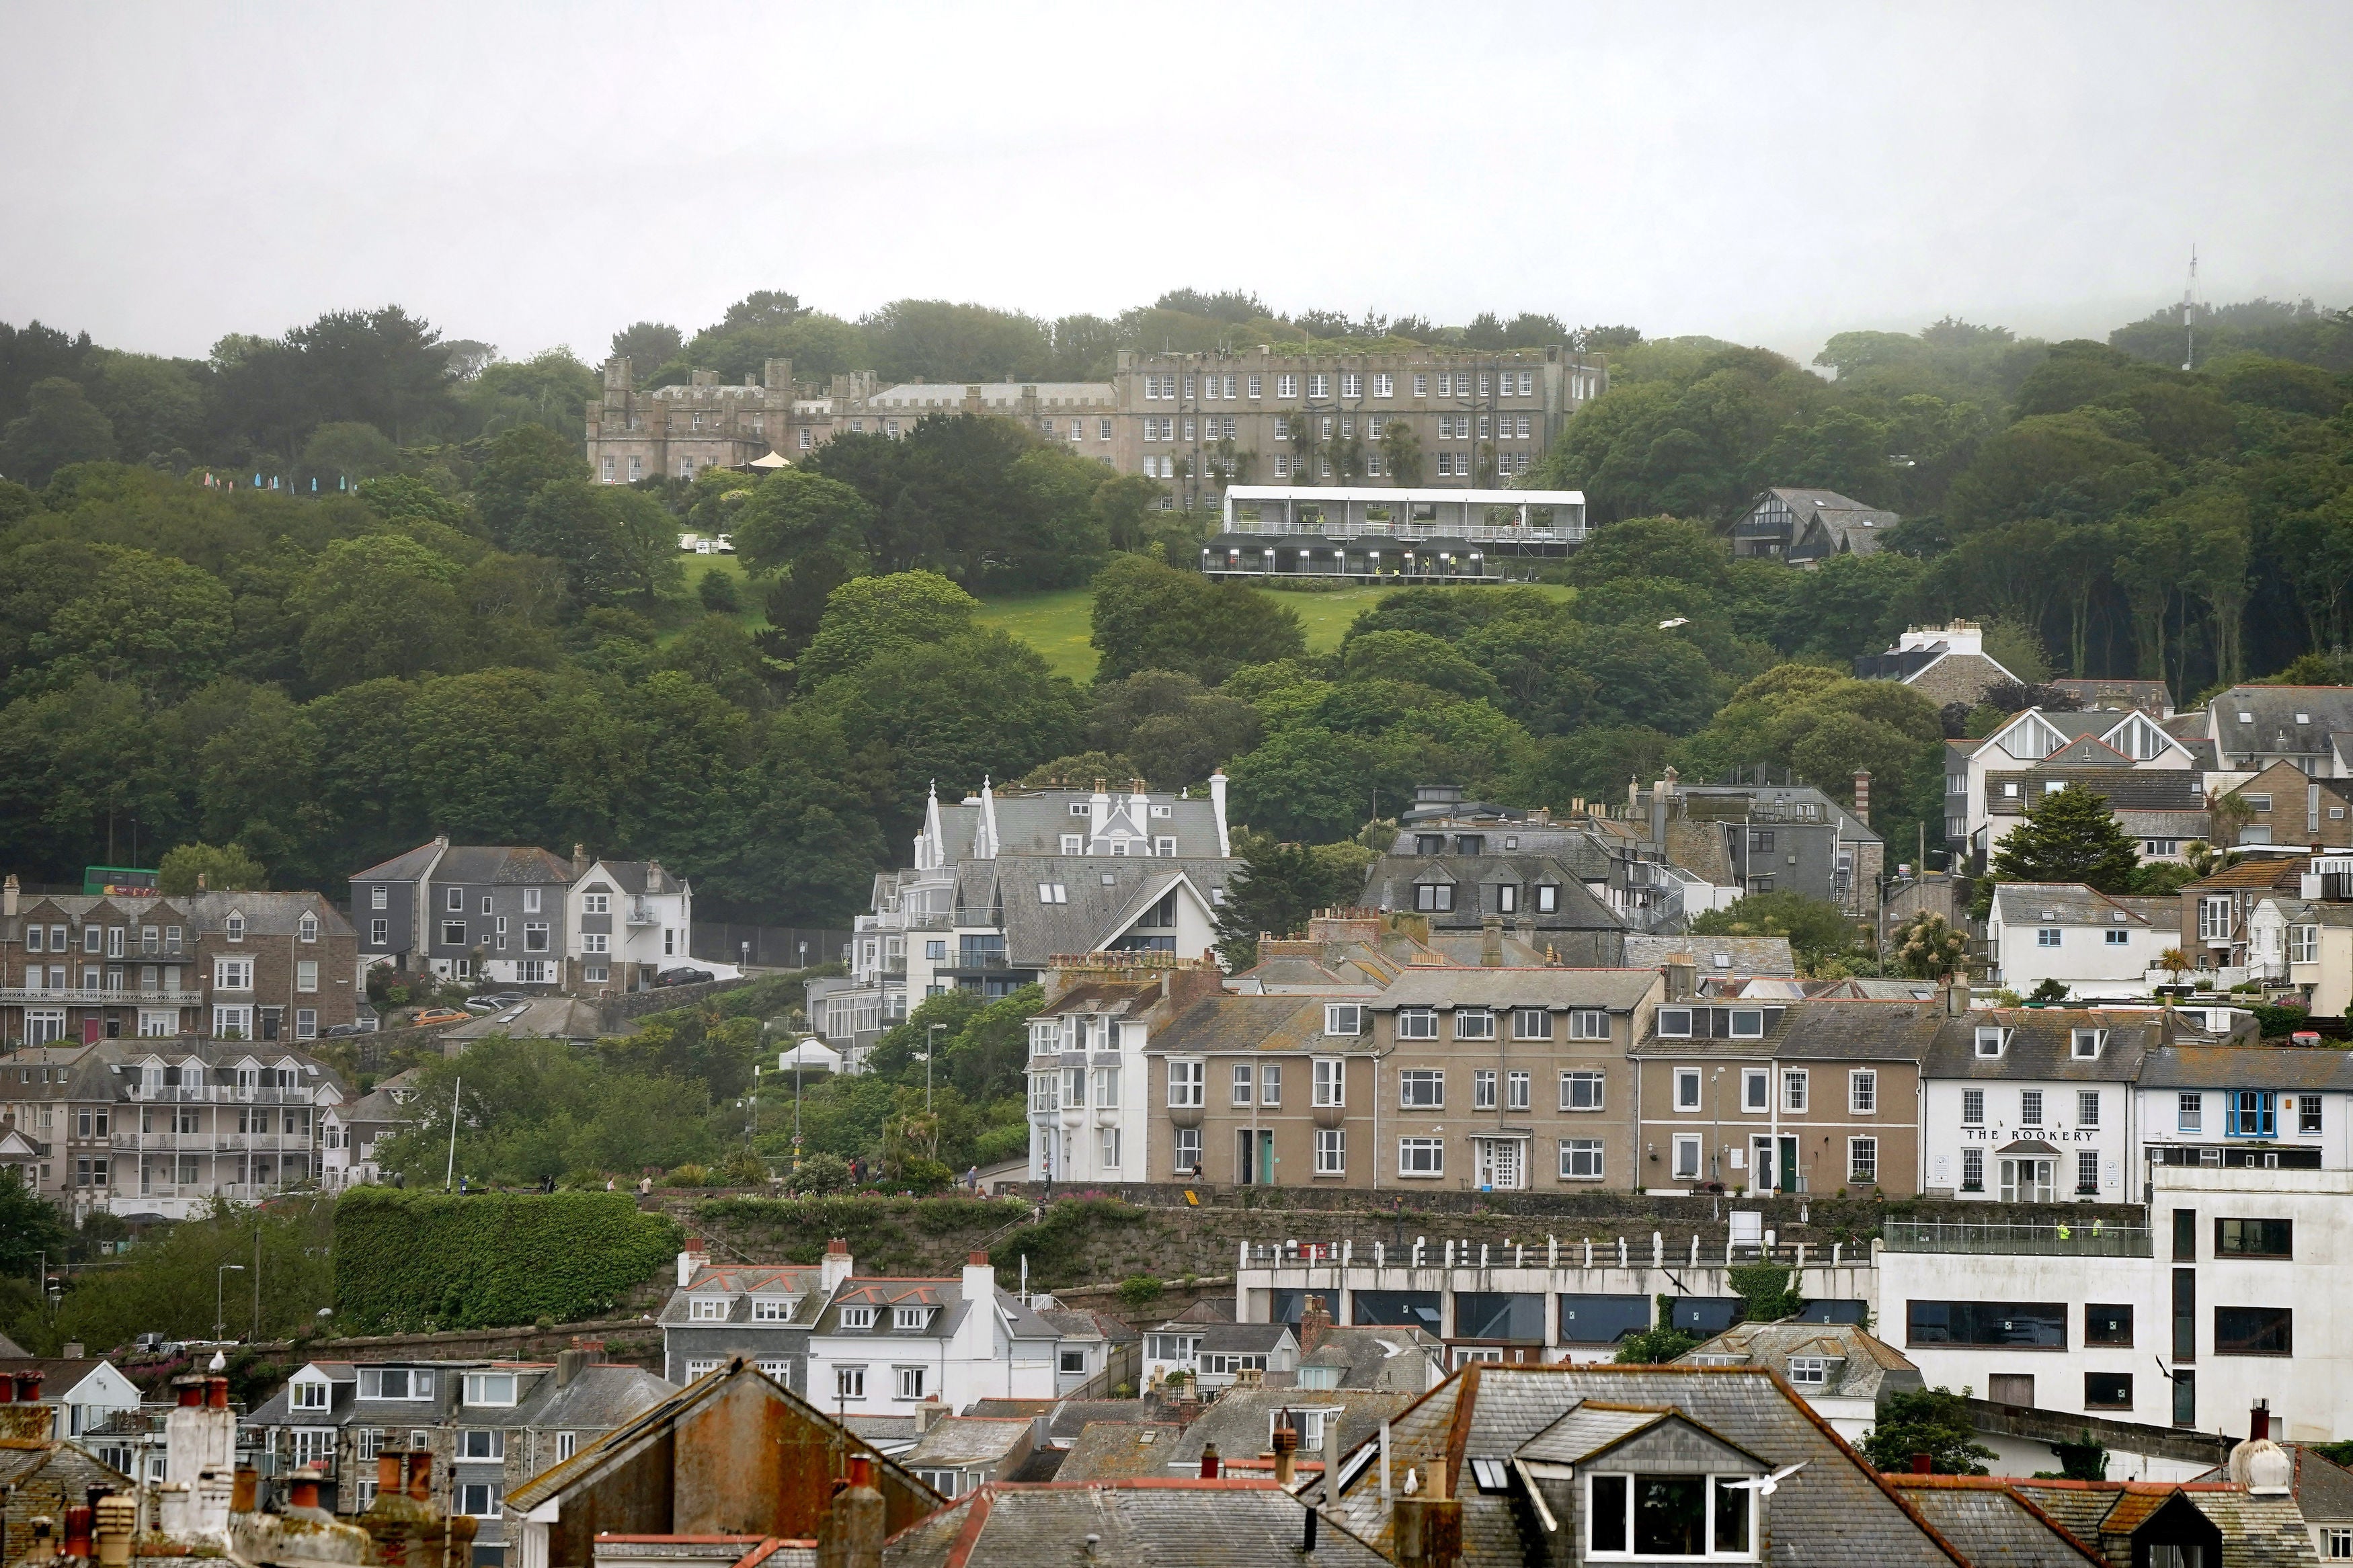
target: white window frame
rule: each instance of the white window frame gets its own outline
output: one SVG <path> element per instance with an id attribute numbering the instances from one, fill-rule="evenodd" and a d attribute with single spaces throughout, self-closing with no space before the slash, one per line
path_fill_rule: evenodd
<path id="1" fill-rule="evenodd" d="M 1442 1177 L 1444 1173 L 1444 1139 L 1438 1137 L 1403 1137 L 1399 1139 L 1398 1173 L 1400 1178 L 1421 1178 Z"/>
<path id="2" fill-rule="evenodd" d="M 1680 1068 L 1674 1069 L 1673 1083 L 1674 1087 L 1673 1110 L 1678 1113 L 1697 1114 L 1702 1108 L 1702 1073 L 1698 1068 Z"/>
<path id="3" fill-rule="evenodd" d="M 1445 1105 L 1445 1073 L 1443 1068 L 1409 1068 L 1400 1070 L 1398 1077 L 1399 1093 L 1399 1110 L 1443 1110 Z M 1428 1090 L 1431 1096 L 1427 1099 L 1415 1099 L 1415 1090 Z"/>
<path id="4" fill-rule="evenodd" d="M 862 1400 L 865 1396 L 865 1381 L 867 1366 L 861 1365 L 837 1365 L 835 1369 L 836 1397 L 844 1400 L 856 1399 Z"/>
<path id="5" fill-rule="evenodd" d="M 1206 1061 L 1199 1059 L 1171 1059 L 1168 1064 L 1167 1105 L 1173 1108 L 1200 1108 L 1205 1106 L 1206 1089 Z"/>
<path id="6" fill-rule="evenodd" d="M 1345 1129 L 1314 1129 L 1314 1173 L 1318 1175 L 1343 1176 L 1345 1172 Z"/>
<path id="7" fill-rule="evenodd" d="M 1316 1058 L 1312 1061 L 1312 1103 L 1318 1108 L 1345 1106 L 1346 1090 L 1346 1063 L 1343 1058 Z"/>
<path id="8" fill-rule="evenodd" d="M 1875 1069 L 1851 1069 L 1849 1074 L 1850 1114 L 1875 1115 L 1877 1107 Z"/>
<path id="9" fill-rule="evenodd" d="M 1324 1010 L 1324 1034 L 1329 1037 L 1359 1037 L 1363 1032 L 1364 1007 L 1360 1003 L 1327 1004 Z"/>
<path id="10" fill-rule="evenodd" d="M 1601 1111 L 1607 1109 L 1606 1069 L 1562 1069 L 1558 1075 L 1558 1110 L 1581 1114 Z"/>
<path id="11" fill-rule="evenodd" d="M 1454 1014 L 1454 1037 L 1460 1040 L 1490 1040 L 1495 1037 L 1495 1019 L 1492 1011 L 1482 1008 L 1458 1008 Z"/>
<path id="12" fill-rule="evenodd" d="M 1696 1182 L 1704 1179 L 1702 1173 L 1702 1139 L 1696 1134 L 1676 1134 L 1672 1139 L 1672 1173 L 1671 1179 L 1676 1182 Z"/>
<path id="13" fill-rule="evenodd" d="M 1558 1178 L 1565 1181 L 1600 1181 L 1604 1179 L 1605 1156 L 1603 1140 L 1598 1139 L 1563 1139 L 1558 1141 Z"/>
<path id="14" fill-rule="evenodd" d="M 1857 1136 L 1848 1138 L 1848 1180 L 1850 1184 L 1878 1184 L 1878 1139 L 1874 1136 Z"/>

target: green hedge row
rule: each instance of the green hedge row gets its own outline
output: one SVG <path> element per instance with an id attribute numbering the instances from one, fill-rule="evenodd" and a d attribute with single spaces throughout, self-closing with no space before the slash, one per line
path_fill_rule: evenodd
<path id="1" fill-rule="evenodd" d="M 666 1215 L 640 1213 L 630 1196 L 616 1193 L 497 1194 L 464 1196 L 368 1186 L 351 1191 L 339 1201 L 334 1216 L 333 1259 L 339 1327 L 346 1333 L 465 1329 L 582 1320 L 608 1310 L 627 1292 L 670 1263 L 681 1243 L 680 1229 Z"/>

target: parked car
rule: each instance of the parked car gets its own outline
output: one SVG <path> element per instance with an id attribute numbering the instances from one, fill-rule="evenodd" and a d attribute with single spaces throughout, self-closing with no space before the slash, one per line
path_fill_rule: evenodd
<path id="1" fill-rule="evenodd" d="M 332 1025 L 322 1031 L 322 1037 L 346 1037 L 375 1032 L 377 1026 L 374 1021 Z"/>
<path id="2" fill-rule="evenodd" d="M 676 986 L 710 982 L 716 978 L 712 971 L 685 966 L 681 966 L 658 972 L 654 984 L 658 986 Z"/>
<path id="3" fill-rule="evenodd" d="M 415 1026 L 428 1026 L 466 1021 L 472 1016 L 461 1009 L 438 1007 L 416 1010 L 409 1022 Z"/>

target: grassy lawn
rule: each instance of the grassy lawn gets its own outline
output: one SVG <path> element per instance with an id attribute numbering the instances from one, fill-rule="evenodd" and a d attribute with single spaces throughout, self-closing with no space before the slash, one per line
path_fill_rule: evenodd
<path id="1" fill-rule="evenodd" d="M 1092 593 L 1082 588 L 997 596 L 984 600 L 977 618 L 981 625 L 999 628 L 1038 650 L 1054 671 L 1083 685 L 1092 679 L 1099 658 L 1090 641 Z M 1325 652 L 1336 647 L 1353 620 L 1395 589 L 1369 584 L 1325 594 L 1259 590 L 1299 615 L 1311 652 Z M 735 579 L 744 605 L 735 617 L 746 632 L 756 632 L 765 626 L 761 587 L 747 579 L 738 558 L 733 555 L 682 556 L 686 586 L 691 596 L 706 572 L 717 572 Z M 1574 593 L 1570 588 L 1544 585 L 1538 591 L 1566 599 Z M 683 627 L 665 631 L 659 639 L 666 646 Z"/>
<path id="2" fill-rule="evenodd" d="M 688 553 L 680 555 L 690 607 L 686 619 L 679 626 L 663 631 L 658 637 L 658 645 L 667 646 L 693 620 L 704 614 L 694 595 L 703 575 L 713 571 L 735 580 L 741 607 L 733 617 L 746 633 L 754 633 L 766 627 L 763 586 L 749 581 L 737 556 L 731 554 L 699 555 Z"/>

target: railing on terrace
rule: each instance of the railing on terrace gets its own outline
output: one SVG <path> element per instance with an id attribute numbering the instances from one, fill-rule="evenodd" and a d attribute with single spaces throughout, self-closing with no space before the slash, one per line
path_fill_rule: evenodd
<path id="1" fill-rule="evenodd" d="M 1486 524 L 1451 525 L 1428 521 L 1411 522 L 1369 521 L 1344 522 L 1332 519 L 1304 521 L 1238 518 L 1226 526 L 1229 533 L 1265 536 L 1303 536 L 1330 539 L 1372 538 L 1415 542 L 1435 539 L 1485 542 L 1583 542 L 1589 530 L 1570 525 L 1552 527 Z"/>
<path id="2" fill-rule="evenodd" d="M 206 994 L 200 990 L 140 989 L 132 986 L 65 988 L 12 987 L 0 988 L 0 1003 L 39 1005 L 181 1006 L 202 1005 Z"/>
<path id="3" fill-rule="evenodd" d="M 2109 1225 L 2102 1221 L 2037 1223 L 1960 1221 L 1888 1218 L 1882 1226 L 1882 1249 L 1889 1252 L 2147 1258 L 2153 1256 L 2152 1233 L 2148 1227 Z"/>
<path id="4" fill-rule="evenodd" d="M 208 1084 L 198 1086 L 152 1085 L 142 1079 L 133 1079 L 125 1087 L 129 1099 L 144 1103 L 178 1104 L 206 1103 L 267 1105 L 307 1105 L 312 1103 L 313 1094 L 311 1088 L 243 1087 L 234 1084 Z M 259 1050 L 295 1048 L 283 1042 L 253 1042 Z"/>
<path id="5" fill-rule="evenodd" d="M 1712 1268 L 1770 1261 L 1796 1268 L 1870 1268 L 1873 1266 L 1870 1242 L 1708 1241 L 1696 1235 L 1672 1237 L 1655 1232 L 1640 1237 L 1568 1237 L 1548 1235 L 1540 1240 L 1499 1244 L 1418 1236 L 1398 1247 L 1380 1242 L 1332 1242 L 1302 1240 L 1241 1243 L 1240 1267 L 1263 1268 L 1398 1268 L 1455 1269 L 1543 1268 Z"/>

